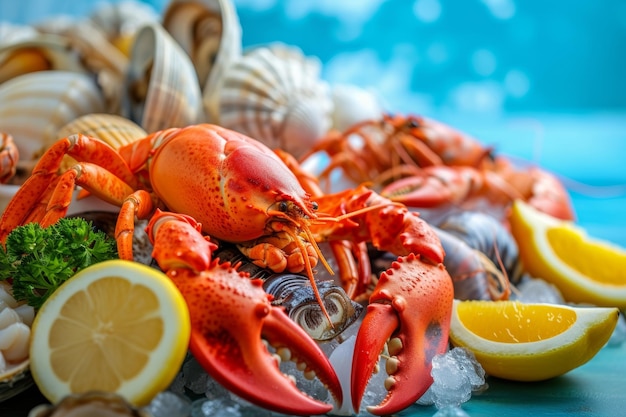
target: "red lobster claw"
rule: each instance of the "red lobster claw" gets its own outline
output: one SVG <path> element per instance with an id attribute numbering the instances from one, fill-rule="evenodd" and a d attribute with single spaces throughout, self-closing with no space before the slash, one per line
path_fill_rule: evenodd
<path id="1" fill-rule="evenodd" d="M 190 217 L 172 213 L 157 212 L 148 226 L 148 231 L 155 248 L 153 256 L 177 286 L 189 306 L 192 331 L 190 349 L 195 358 L 214 379 L 237 395 L 259 406 L 285 414 L 309 415 L 322 414 L 332 411 L 332 405 L 320 402 L 299 391 L 294 382 L 280 371 L 277 361 L 269 352 L 261 338 L 265 338 L 278 351 L 284 348 L 288 349 L 292 360 L 306 364 L 306 370 L 313 370 L 320 381 L 328 387 L 338 403 L 342 403 L 342 394 L 339 381 L 327 358 L 315 342 L 299 326 L 289 319 L 282 308 L 272 306 L 260 280 L 251 280 L 246 273 L 240 272 L 228 262 L 219 264 L 219 259 L 210 260 L 210 253 L 217 246 L 202 237 L 199 231 L 199 225 Z M 210 261 L 203 265 L 205 259 Z"/>
<path id="2" fill-rule="evenodd" d="M 354 411 L 358 412 L 364 392 L 386 342 L 390 339 L 388 347 L 390 357 L 385 365 L 389 376 L 385 383 L 388 393 L 379 405 L 367 407 L 367 411 L 376 415 L 386 415 L 398 412 L 418 400 L 433 382 L 430 374 L 432 359 L 435 355 L 446 352 L 453 299 L 453 287 L 452 280 L 442 264 L 435 265 L 422 262 L 419 256 L 412 254 L 397 259 L 387 271 L 382 273 L 375 290 L 370 298 L 366 314 L 357 336 L 352 367 L 351 392 Z"/>

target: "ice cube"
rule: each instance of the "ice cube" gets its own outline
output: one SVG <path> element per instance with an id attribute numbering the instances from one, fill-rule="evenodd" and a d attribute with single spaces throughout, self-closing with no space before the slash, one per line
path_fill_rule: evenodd
<path id="1" fill-rule="evenodd" d="M 242 417 L 239 405 L 226 398 L 220 398 L 216 399 L 198 399 L 192 403 L 191 408 L 190 417 Z"/>
<path id="2" fill-rule="evenodd" d="M 512 293 L 511 299 L 516 299 L 524 303 L 539 303 L 564 304 L 565 302 L 559 290 L 553 285 L 541 279 L 524 276 L 521 281 L 517 286 L 517 291 Z"/>
<path id="3" fill-rule="evenodd" d="M 626 321 L 623 314 L 620 314 L 618 318 L 618 322 L 606 346 L 614 347 L 618 347 L 622 345 L 626 339 Z"/>
<path id="4" fill-rule="evenodd" d="M 472 352 L 463 348 L 455 348 L 443 354 L 437 355 L 432 359 L 432 369 L 431 374 L 433 378 L 433 383 L 428 391 L 416 403 L 424 405 L 434 404 L 439 410 L 450 406 L 457 407 L 461 404 L 469 400 L 473 391 L 484 389 L 486 385 L 484 379 L 485 373 L 482 367 L 475 358 Z"/>

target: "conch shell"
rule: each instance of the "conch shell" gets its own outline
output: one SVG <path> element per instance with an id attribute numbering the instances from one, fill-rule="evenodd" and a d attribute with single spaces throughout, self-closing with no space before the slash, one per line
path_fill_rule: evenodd
<path id="1" fill-rule="evenodd" d="M 297 158 L 308 150 L 314 142 L 325 134 L 331 126 L 332 121 L 333 105 L 329 85 L 320 78 L 321 64 L 319 60 L 305 56 L 300 49 L 282 44 L 274 44 L 266 47 L 257 47 L 246 52 L 241 59 L 231 65 L 224 76 L 219 94 L 219 124 L 223 126 L 243 133 L 263 142 L 271 148 L 281 148 Z"/>

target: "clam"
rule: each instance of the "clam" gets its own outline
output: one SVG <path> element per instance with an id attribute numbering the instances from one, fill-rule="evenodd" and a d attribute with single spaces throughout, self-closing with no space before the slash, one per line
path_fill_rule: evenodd
<path id="1" fill-rule="evenodd" d="M 38 31 L 30 25 L 20 24 L 16 24 L 6 21 L 0 21 L 0 47 L 5 45 L 24 40 L 28 39 L 37 35 Z"/>
<path id="2" fill-rule="evenodd" d="M 280 148 L 298 157 L 308 150 L 314 142 L 325 134 L 331 126 L 333 106 L 329 85 L 320 78 L 321 63 L 318 59 L 305 56 L 300 49 L 282 44 L 276 44 L 248 50 L 239 60 L 232 64 L 224 75 L 219 93 L 219 125 L 241 132 L 263 142 L 271 148 Z"/>
<path id="3" fill-rule="evenodd" d="M 42 22 L 36 27 L 40 32 L 64 37 L 69 43 L 71 49 L 77 52 L 85 70 L 95 75 L 96 81 L 103 93 L 107 103 L 107 111 L 113 113 L 120 113 L 123 91 L 122 87 L 125 73 L 128 65 L 128 58 L 106 38 L 104 34 L 94 24 L 87 20 L 77 20 L 64 17 L 57 17 Z"/>
<path id="4" fill-rule="evenodd" d="M 46 70 L 60 70 L 87 73 L 86 69 L 81 62 L 78 52 L 72 48 L 68 38 L 61 36 L 45 34 L 35 34 L 26 39 L 3 44 L 0 48 L 0 84 L 8 80 L 27 73 Z"/>
<path id="5" fill-rule="evenodd" d="M 114 3 L 105 3 L 99 4 L 89 17 L 89 21 L 102 32 L 111 44 L 115 46 L 127 56 L 130 54 L 130 47 L 137 32 L 141 27 L 148 23 L 157 23 L 161 21 L 161 17 L 154 9 L 151 5 L 137 1 L 132 1 L 126 0 Z"/>
<path id="6" fill-rule="evenodd" d="M 105 142 L 116 149 L 131 143 L 148 135 L 146 131 L 134 122 L 124 117 L 118 115 L 101 113 L 93 113 L 81 116 L 60 128 L 57 134 L 59 139 L 78 133 L 97 138 Z M 67 168 L 76 161 L 72 158 L 66 155 L 61 168 L 63 170 Z"/>
<path id="7" fill-rule="evenodd" d="M 125 107 L 131 120 L 136 122 L 149 133 L 171 127 L 180 127 L 205 121 L 200 88 L 193 65 L 185 52 L 167 32 L 164 28 L 156 24 L 147 24 L 140 29 L 134 40 L 128 70 L 126 75 L 125 88 L 127 92 Z"/>
<path id="8" fill-rule="evenodd" d="M 0 284 L 0 401 L 7 399 L 29 388 L 33 383 L 29 370 L 29 357 L 30 329 L 34 316 L 34 309 L 22 302 L 18 302 L 13 298 L 10 285 L 2 280 Z"/>
<path id="9" fill-rule="evenodd" d="M 121 396 L 115 393 L 91 391 L 86 393 L 72 394 L 67 396 L 54 405 L 44 404 L 35 407 L 29 412 L 28 417 L 150 417 L 153 415 L 145 410 L 136 408 L 127 401 Z"/>
<path id="10" fill-rule="evenodd" d="M 241 26 L 234 6 L 231 0 L 172 0 L 164 13 L 163 26 L 190 56 L 204 95 L 205 110 L 210 121 L 216 121 L 218 117 L 218 97 L 215 93 L 219 90 L 219 86 L 226 69 L 241 56 L 242 44 Z"/>
<path id="11" fill-rule="evenodd" d="M 57 133 L 62 126 L 84 114 L 104 112 L 105 104 L 103 95 L 91 75 L 67 71 L 39 71 L 22 75 L 0 84 L 0 130 L 13 136 L 19 152 L 20 158 L 17 169 L 29 174 L 34 164 L 46 149 L 57 140 Z"/>

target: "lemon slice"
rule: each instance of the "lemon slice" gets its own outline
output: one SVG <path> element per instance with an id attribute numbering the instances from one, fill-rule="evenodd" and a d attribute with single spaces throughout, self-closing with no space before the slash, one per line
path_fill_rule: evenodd
<path id="1" fill-rule="evenodd" d="M 134 405 L 141 406 L 150 402 L 152 398 L 170 384 L 178 372 L 187 352 L 190 334 L 190 325 L 188 308 L 182 296 L 167 276 L 161 272 L 139 263 L 121 260 L 112 260 L 99 263 L 80 271 L 57 289 L 38 311 L 33 324 L 30 354 L 32 376 L 41 391 L 53 404 L 70 393 L 80 393 L 94 390 L 118 393 Z"/>
<path id="2" fill-rule="evenodd" d="M 518 245 L 522 263 L 529 274 L 552 283 L 560 290 L 566 301 L 593 304 L 599 306 L 626 308 L 626 250 L 608 242 L 588 237 L 583 229 L 571 222 L 560 220 L 538 211 L 531 206 L 521 201 L 516 201 L 513 206 L 510 221 L 512 233 Z"/>
<path id="3" fill-rule="evenodd" d="M 617 323 L 619 312 L 618 308 L 598 307 L 576 307 L 547 304 L 526 304 L 516 301 L 464 301 L 454 300 L 450 331 L 450 339 L 453 345 L 472 350 L 487 374 L 501 378 L 520 381 L 540 381 L 561 375 L 588 362 L 604 345 L 609 339 Z"/>

